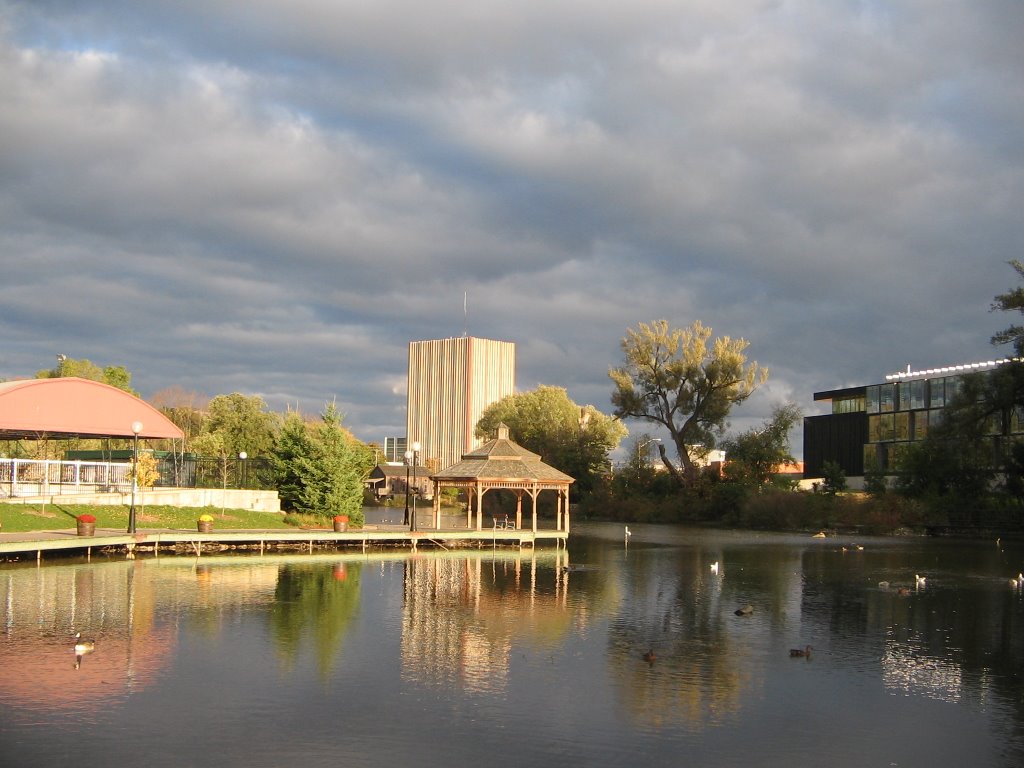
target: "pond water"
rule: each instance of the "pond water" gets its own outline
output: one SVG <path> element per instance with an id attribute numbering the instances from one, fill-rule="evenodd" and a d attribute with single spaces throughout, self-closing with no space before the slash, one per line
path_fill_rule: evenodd
<path id="1" fill-rule="evenodd" d="M 505 550 L 170 557 L 0 565 L 4 627 L 0 642 L 0 766 L 239 766 L 520 765 L 603 766 L 661 765 L 1024 766 L 1024 595 L 1009 580 L 1024 568 L 1024 546 L 1008 543 L 919 539 L 834 538 L 700 531 L 670 526 L 633 526 L 628 542 L 621 524 L 577 525 L 567 550 Z M 96 647 L 76 660 L 73 635 L 80 630 Z M 810 657 L 790 657 L 790 650 L 808 646 Z"/>

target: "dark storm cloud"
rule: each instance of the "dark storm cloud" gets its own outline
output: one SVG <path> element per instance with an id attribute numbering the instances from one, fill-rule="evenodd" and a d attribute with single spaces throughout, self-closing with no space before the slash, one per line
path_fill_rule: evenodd
<path id="1" fill-rule="evenodd" d="M 30 376 L 60 353 L 128 367 L 144 395 L 175 384 L 211 395 L 234 390 L 262 395 L 274 406 L 316 410 L 335 398 L 357 435 L 367 440 L 404 432 L 404 375 L 408 340 L 471 334 L 517 342 L 519 389 L 545 384 L 566 386 L 574 399 L 609 410 L 607 368 L 619 362 L 619 341 L 629 326 L 663 317 L 680 326 L 699 318 L 719 333 L 747 338 L 750 356 L 772 369 L 771 382 L 735 415 L 734 427 L 757 422 L 787 399 L 812 411 L 812 391 L 877 380 L 889 371 L 992 357 L 988 337 L 1011 320 L 987 312 L 992 297 L 1014 282 L 1006 260 L 1020 256 L 1021 224 L 1024 10 L 1018 2 L 748 2 L 639 0 L 619 8 L 589 1 L 443 3 L 234 0 L 0 2 L 0 330 L 5 338 L 0 377 Z"/>

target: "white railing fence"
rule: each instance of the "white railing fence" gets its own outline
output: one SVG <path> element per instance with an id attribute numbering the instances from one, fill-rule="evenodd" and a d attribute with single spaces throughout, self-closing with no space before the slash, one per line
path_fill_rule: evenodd
<path id="1" fill-rule="evenodd" d="M 41 496 L 80 493 L 113 492 L 131 492 L 131 462 L 104 462 L 15 459 L 0 459 L 0 497 Z"/>

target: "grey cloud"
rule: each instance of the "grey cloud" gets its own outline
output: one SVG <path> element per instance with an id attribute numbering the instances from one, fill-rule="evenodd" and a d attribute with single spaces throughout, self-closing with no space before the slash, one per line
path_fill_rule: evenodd
<path id="1" fill-rule="evenodd" d="M 31 375 L 59 352 L 131 368 L 144 394 L 176 383 L 211 394 L 238 389 L 314 411 L 335 397 L 358 436 L 375 440 L 404 430 L 404 366 L 408 340 L 470 333 L 518 342 L 519 386 L 565 385 L 574 399 L 610 409 L 608 371 L 626 327 L 663 317 L 680 326 L 699 318 L 721 333 L 748 338 L 751 357 L 774 370 L 770 384 L 739 411 L 733 425 L 759 423 L 782 398 L 812 409 L 811 391 L 876 379 L 892 370 L 988 357 L 988 337 L 1010 320 L 987 312 L 992 296 L 1008 287 L 1024 229 L 1017 211 L 1024 188 L 1020 143 L 1023 10 L 1017 2 L 751 3 L 640 1 L 619 7 L 590 2 L 442 4 L 177 0 L 69 2 L 0 2 L 0 305 L 0 326 L 10 343 L 0 361 L 0 376 Z"/>

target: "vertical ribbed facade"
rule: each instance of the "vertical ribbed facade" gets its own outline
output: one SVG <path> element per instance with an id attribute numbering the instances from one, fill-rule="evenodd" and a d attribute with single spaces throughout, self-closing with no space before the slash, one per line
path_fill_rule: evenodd
<path id="1" fill-rule="evenodd" d="M 515 393 L 515 343 L 468 337 L 411 342 L 409 346 L 408 371 L 407 443 L 420 442 L 420 461 L 436 470 L 441 470 L 461 460 L 462 456 L 482 442 L 473 437 L 474 428 L 486 407 L 504 397 Z"/>

